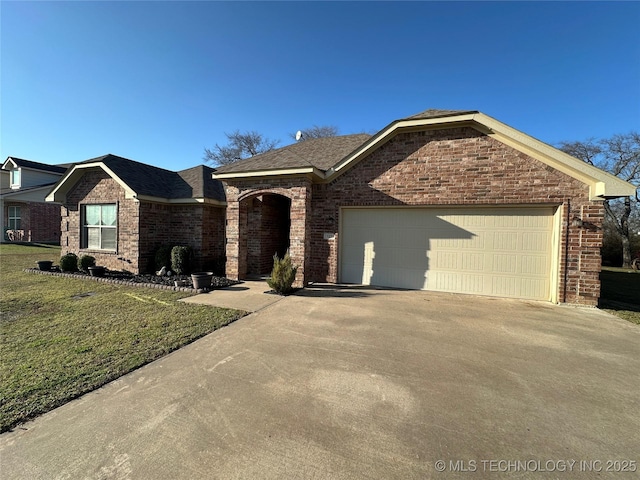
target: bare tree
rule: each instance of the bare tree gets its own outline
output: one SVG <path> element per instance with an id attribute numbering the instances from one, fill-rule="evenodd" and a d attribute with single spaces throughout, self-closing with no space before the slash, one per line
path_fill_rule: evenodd
<path id="1" fill-rule="evenodd" d="M 314 126 L 301 130 L 301 136 L 299 141 L 303 141 L 311 139 L 337 136 L 339 133 L 338 127 L 332 125 L 322 126 L 312 125 Z M 297 132 L 289 135 L 290 137 L 297 140 Z"/>
<path id="2" fill-rule="evenodd" d="M 559 149 L 588 163 L 604 170 L 622 179 L 635 185 L 640 184 L 640 135 L 637 131 L 626 134 L 618 134 L 606 139 L 597 140 L 591 138 L 583 142 L 560 142 Z M 607 219 L 605 227 L 610 226 L 618 235 L 622 242 L 623 266 L 628 269 L 631 265 L 630 218 L 637 215 L 637 200 L 626 196 L 624 199 L 608 200 L 604 202 Z"/>
<path id="3" fill-rule="evenodd" d="M 204 160 L 211 163 L 216 166 L 227 165 L 242 159 L 251 157 L 274 149 L 279 144 L 279 140 L 270 139 L 257 132 L 253 131 L 241 132 L 237 130 L 231 133 L 224 133 L 229 142 L 228 145 L 222 146 L 217 144 L 211 149 L 205 148 Z"/>

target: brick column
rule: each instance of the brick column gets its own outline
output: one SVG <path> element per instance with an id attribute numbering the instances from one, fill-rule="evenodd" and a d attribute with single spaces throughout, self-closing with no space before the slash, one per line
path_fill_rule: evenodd
<path id="1" fill-rule="evenodd" d="M 240 211 L 238 199 L 238 189 L 233 187 L 226 187 L 227 204 L 226 215 L 226 276 L 231 279 L 237 280 L 240 278 L 239 271 L 239 264 L 240 250 L 239 241 L 240 227 L 239 223 L 240 217 Z"/>
<path id="2" fill-rule="evenodd" d="M 294 287 L 304 287 L 308 278 L 307 267 L 309 264 L 310 253 L 311 189 L 311 183 L 307 181 L 306 185 L 295 188 L 295 194 L 292 199 L 290 215 L 291 219 L 290 234 L 290 253 L 293 263 L 298 266 Z"/>

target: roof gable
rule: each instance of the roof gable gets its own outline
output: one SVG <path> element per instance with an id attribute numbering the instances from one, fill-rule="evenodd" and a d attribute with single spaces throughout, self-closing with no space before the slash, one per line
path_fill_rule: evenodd
<path id="1" fill-rule="evenodd" d="M 51 165 L 33 161 L 10 156 L 7 158 L 2 167 L 2 169 L 7 170 L 17 168 L 26 168 L 34 170 L 38 170 L 50 173 L 54 173 L 63 174 L 67 170 L 67 166 L 61 165 Z"/>
<path id="2" fill-rule="evenodd" d="M 110 154 L 84 161 L 74 165 L 70 170 L 53 188 L 47 197 L 47 201 L 64 202 L 67 193 L 80 179 L 85 171 L 92 169 L 102 169 L 124 188 L 126 198 L 135 198 L 139 200 L 156 201 L 172 203 L 181 203 L 204 202 L 224 204 L 225 200 L 223 187 L 210 175 L 213 171 L 210 167 L 201 166 L 179 172 L 175 172 Z"/>
<path id="3" fill-rule="evenodd" d="M 636 190 L 635 186 L 563 152 L 530 136 L 477 111 L 462 111 L 428 110 L 418 114 L 393 122 L 372 137 L 355 151 L 337 163 L 325 172 L 324 181 L 331 181 L 361 161 L 400 132 L 468 126 L 477 130 L 542 162 L 584 183 L 589 186 L 591 199 L 600 199 L 634 195 Z"/>

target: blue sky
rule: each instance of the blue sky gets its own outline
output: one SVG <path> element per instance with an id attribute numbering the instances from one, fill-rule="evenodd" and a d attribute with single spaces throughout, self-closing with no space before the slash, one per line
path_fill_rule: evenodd
<path id="1" fill-rule="evenodd" d="M 289 145 L 289 134 L 312 125 L 336 125 L 341 133 L 376 132 L 394 120 L 431 108 L 479 110 L 545 142 L 603 137 L 640 129 L 640 3 L 636 2 L 257 2 L 0 2 L 1 48 L 1 99 L 0 154 L 50 163 L 79 161 L 111 153 L 176 171 L 203 163 L 203 148 L 226 143 L 224 132 L 253 129 Z"/>

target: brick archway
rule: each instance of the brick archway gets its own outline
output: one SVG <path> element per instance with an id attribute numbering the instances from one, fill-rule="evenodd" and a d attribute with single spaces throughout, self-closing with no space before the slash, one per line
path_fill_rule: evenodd
<path id="1" fill-rule="evenodd" d="M 245 180 L 226 184 L 227 207 L 226 244 L 227 258 L 226 276 L 233 279 L 246 279 L 251 276 L 269 274 L 272 268 L 274 252 L 281 256 L 288 249 L 294 264 L 299 266 L 294 286 L 301 287 L 306 284 L 310 251 L 309 246 L 309 227 L 311 204 L 311 183 L 307 177 L 299 178 L 264 180 L 258 184 Z"/>
<path id="2" fill-rule="evenodd" d="M 240 255 L 246 256 L 246 277 L 263 276 L 270 273 L 273 265 L 273 257 L 276 253 L 281 259 L 289 249 L 290 243 L 290 221 L 291 199 L 283 195 L 270 193 L 253 195 L 240 200 L 240 209 L 246 221 L 241 222 L 240 227 L 241 238 L 245 238 L 242 244 L 247 246 L 241 250 Z"/>

